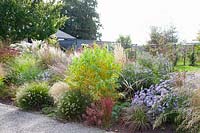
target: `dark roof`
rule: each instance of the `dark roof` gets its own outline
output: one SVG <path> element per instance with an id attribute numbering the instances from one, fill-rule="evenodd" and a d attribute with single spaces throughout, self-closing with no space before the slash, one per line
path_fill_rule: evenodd
<path id="1" fill-rule="evenodd" d="M 76 38 L 60 30 L 58 30 L 55 34 L 58 39 L 72 39 L 72 40 L 76 39 Z"/>

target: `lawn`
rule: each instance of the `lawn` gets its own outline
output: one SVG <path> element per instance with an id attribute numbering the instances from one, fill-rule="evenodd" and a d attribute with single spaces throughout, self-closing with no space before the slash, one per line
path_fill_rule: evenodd
<path id="1" fill-rule="evenodd" d="M 179 65 L 175 67 L 174 70 L 180 72 L 187 71 L 192 72 L 196 71 L 200 71 L 200 65 L 196 66 L 187 66 Z"/>
<path id="2" fill-rule="evenodd" d="M 200 62 L 198 62 L 197 61 L 196 66 L 190 66 L 188 61 L 186 61 L 186 65 L 184 67 L 183 63 L 184 65 L 183 61 L 179 61 L 177 64 L 177 66 L 175 66 L 174 70 L 180 72 L 187 71 L 192 72 L 196 71 L 200 71 Z"/>

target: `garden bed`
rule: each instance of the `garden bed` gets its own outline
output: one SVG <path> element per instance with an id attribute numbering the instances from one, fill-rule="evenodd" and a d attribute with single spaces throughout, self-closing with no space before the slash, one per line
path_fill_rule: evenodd
<path id="1" fill-rule="evenodd" d="M 6 58 L 0 67 L 0 85 L 2 92 L 0 102 L 8 104 L 13 104 L 26 111 L 38 111 L 59 120 L 63 122 L 70 122 L 74 121 L 83 123 L 85 125 L 96 127 L 110 131 L 123 132 L 161 132 L 190 131 L 199 131 L 198 123 L 200 123 L 197 119 L 190 128 L 189 124 L 200 111 L 194 107 L 199 106 L 199 103 L 194 100 L 199 98 L 199 85 L 200 73 L 195 73 L 173 72 L 173 65 L 167 58 L 161 55 L 153 56 L 146 52 L 137 55 L 137 61 L 127 60 L 124 50 L 119 44 L 115 46 L 113 51 L 108 51 L 107 49 L 96 46 L 84 48 L 77 53 L 68 55 L 58 48 L 51 46 L 42 42 L 33 42 L 32 45 L 24 43 L 20 44 L 14 44 L 16 51 L 20 51 L 21 55 L 11 56 L 3 55 L 1 58 Z M 193 110 L 195 113 L 189 114 L 189 110 Z"/>

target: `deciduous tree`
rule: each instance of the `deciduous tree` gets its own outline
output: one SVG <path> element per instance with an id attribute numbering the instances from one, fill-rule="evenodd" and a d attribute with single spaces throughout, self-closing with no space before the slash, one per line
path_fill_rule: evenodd
<path id="1" fill-rule="evenodd" d="M 62 4 L 60 3 L 55 3 L 55 1 L 45 2 L 42 0 L 33 0 L 35 1 L 29 0 L 1 0 L 0 3 L 0 37 L 4 44 L 8 44 L 13 42 L 20 41 L 26 38 L 30 38 L 42 40 L 45 39 L 50 35 L 56 32 L 64 23 L 66 19 L 66 17 L 61 17 L 60 12 L 62 8 Z"/>
<path id="2" fill-rule="evenodd" d="M 131 39 L 129 35 L 127 36 L 120 35 L 118 39 L 117 38 L 117 42 L 121 44 L 124 49 L 126 49 L 131 47 L 131 43 L 132 43 Z"/>
<path id="3" fill-rule="evenodd" d="M 65 24 L 65 26 L 63 30 L 64 31 L 69 34 L 79 39 L 83 39 L 92 40 L 100 39 L 101 35 L 99 32 L 99 30 L 101 27 L 100 21 L 99 19 L 99 15 L 96 10 L 97 6 L 97 0 L 63 0 L 64 4 L 64 7 L 62 13 L 70 18 L 68 20 Z"/>

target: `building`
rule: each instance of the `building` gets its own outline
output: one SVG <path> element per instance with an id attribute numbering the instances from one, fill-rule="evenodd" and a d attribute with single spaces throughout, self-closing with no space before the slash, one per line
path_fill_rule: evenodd
<path id="1" fill-rule="evenodd" d="M 60 30 L 58 30 L 55 34 L 55 35 L 57 38 L 61 47 L 63 47 L 65 49 L 69 49 L 75 46 L 76 44 L 77 39 L 74 37 Z"/>
<path id="2" fill-rule="evenodd" d="M 58 30 L 55 34 L 55 35 L 57 38 L 61 47 L 65 49 L 69 49 L 73 48 L 77 49 L 83 46 L 82 45 L 82 44 L 86 44 L 90 45 L 95 44 L 102 45 L 106 44 L 110 45 L 108 44 L 113 44 L 116 42 L 104 41 L 88 40 L 78 39 L 60 30 Z"/>

